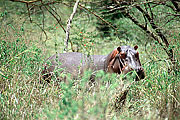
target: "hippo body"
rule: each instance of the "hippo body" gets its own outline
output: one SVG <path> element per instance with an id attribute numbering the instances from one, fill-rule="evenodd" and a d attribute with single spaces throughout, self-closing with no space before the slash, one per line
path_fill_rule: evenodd
<path id="1" fill-rule="evenodd" d="M 139 53 L 135 50 L 137 50 L 137 47 L 132 48 L 129 46 L 122 46 L 113 50 L 110 54 L 106 55 L 91 55 L 89 56 L 85 54 L 76 52 L 60 53 L 54 55 L 48 58 L 46 61 L 50 61 L 51 65 L 49 66 L 46 64 L 44 65 L 45 67 L 43 71 L 42 70 L 43 78 L 44 79 L 45 79 L 50 76 L 52 76 L 53 71 L 57 69 L 63 68 L 63 71 L 69 73 L 71 73 L 73 77 L 77 77 L 79 74 L 83 74 L 85 70 L 89 70 L 90 69 L 93 71 L 103 70 L 103 71 L 112 73 L 116 73 L 121 74 L 121 73 L 125 74 L 129 72 L 130 71 L 135 70 L 138 74 L 141 80 L 142 79 L 144 78 L 144 70 L 141 65 L 139 58 Z"/>
<path id="2" fill-rule="evenodd" d="M 59 53 L 52 56 L 47 59 L 46 61 L 50 61 L 52 65 L 49 67 L 47 71 L 50 72 L 51 70 L 51 72 L 55 70 L 56 67 L 56 69 L 60 68 L 64 68 L 64 71 L 70 73 L 75 77 L 79 74 L 83 74 L 84 71 L 90 69 L 93 71 L 102 70 L 104 70 L 104 63 L 106 59 L 107 56 L 105 55 L 94 55 L 88 56 L 82 53 L 74 52 L 69 52 L 67 53 Z"/>

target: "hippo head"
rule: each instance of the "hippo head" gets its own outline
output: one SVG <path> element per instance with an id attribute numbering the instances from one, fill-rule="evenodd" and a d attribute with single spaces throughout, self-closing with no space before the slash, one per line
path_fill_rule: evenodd
<path id="1" fill-rule="evenodd" d="M 136 51 L 138 48 L 137 44 L 135 47 L 134 45 L 134 48 L 129 47 L 131 46 L 122 46 L 115 49 L 107 56 L 107 60 L 105 60 L 109 62 L 105 63 L 108 65 L 107 70 L 107 72 L 115 73 L 122 74 L 120 73 L 126 74 L 131 71 L 136 71 L 137 75 L 136 73 L 136 81 L 137 81 L 144 78 L 145 77 L 144 70 L 141 65 L 141 63 L 139 57 L 139 53 Z"/>
<path id="2" fill-rule="evenodd" d="M 136 78 L 136 82 L 137 81 L 144 78 L 145 76 L 144 70 L 142 66 L 141 67 L 141 63 L 139 57 L 139 53 L 136 51 L 138 48 L 137 44 L 136 46 L 133 47 L 135 48 L 132 48 L 128 46 L 125 46 L 129 48 L 123 48 L 122 46 L 121 51 L 123 55 L 124 53 L 125 58 L 124 56 L 124 62 L 125 66 L 122 68 L 122 72 L 125 74 L 133 70 L 135 70 L 137 74 Z"/>

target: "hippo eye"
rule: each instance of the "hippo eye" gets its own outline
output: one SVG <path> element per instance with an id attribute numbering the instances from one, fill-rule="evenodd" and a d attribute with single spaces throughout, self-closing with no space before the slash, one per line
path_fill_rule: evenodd
<path id="1" fill-rule="evenodd" d="M 127 55 L 126 54 L 125 52 L 121 52 L 121 54 L 120 52 L 121 58 L 125 59 Z"/>

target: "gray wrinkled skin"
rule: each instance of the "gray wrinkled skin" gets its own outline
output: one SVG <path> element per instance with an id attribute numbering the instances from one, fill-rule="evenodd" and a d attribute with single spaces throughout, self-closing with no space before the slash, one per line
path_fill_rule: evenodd
<path id="1" fill-rule="evenodd" d="M 71 73 L 73 76 L 77 76 L 79 74 L 83 74 L 84 71 L 90 69 L 94 71 L 100 70 L 104 70 L 104 62 L 107 56 L 101 55 L 92 55 L 88 57 L 87 55 L 81 53 L 75 52 L 70 52 L 68 53 L 60 53 L 56 55 L 54 55 L 47 59 L 47 61 L 51 61 L 52 67 L 51 65 L 49 69 L 48 67 L 48 71 L 54 71 L 55 67 L 62 68 L 64 68 L 65 72 Z"/>
<path id="2" fill-rule="evenodd" d="M 131 70 L 135 70 L 137 72 L 138 76 L 137 78 L 136 76 L 136 80 L 139 80 L 139 78 L 142 79 L 144 79 L 145 75 L 144 70 L 141 65 L 140 59 L 139 58 L 139 54 L 138 57 L 136 56 L 137 52 L 134 48 L 132 48 L 129 46 L 121 46 L 122 52 L 123 50 L 126 54 L 127 55 L 125 59 L 125 63 L 128 65 L 124 68 L 126 69 L 122 72 L 125 74 L 131 71 Z"/>
<path id="3" fill-rule="evenodd" d="M 125 47 L 121 47 L 122 51 L 126 52 L 127 54 L 126 58 L 125 59 L 126 64 L 127 63 L 129 67 L 135 70 L 136 70 L 137 73 L 141 68 L 141 64 L 139 58 L 135 58 L 137 57 L 135 56 L 137 53 L 137 51 L 133 48 L 132 48 L 129 46 L 123 46 Z"/>
<path id="4" fill-rule="evenodd" d="M 45 68 L 42 72 L 42 74 L 46 74 L 52 72 L 56 69 L 63 68 L 63 71 L 69 73 L 71 73 L 73 77 L 79 76 L 77 75 L 79 74 L 83 74 L 85 70 L 89 70 L 90 68 L 93 72 L 94 71 L 102 70 L 106 72 L 109 62 L 111 54 L 111 53 L 108 55 L 92 55 L 88 56 L 84 54 L 76 52 L 70 52 L 66 53 L 62 53 L 56 54 L 47 59 L 46 61 L 50 61 L 51 65 L 50 66 L 46 65 L 45 64 Z M 144 74 L 144 70 L 141 65 L 139 58 L 139 55 L 138 57 L 134 56 L 137 54 L 137 51 L 129 46 L 121 46 L 121 51 L 126 53 L 126 58 L 122 61 L 128 66 L 124 67 L 124 71 L 122 73 L 125 74 L 129 72 L 130 71 L 135 70 L 140 78 L 141 79 L 143 79 L 145 75 Z M 117 59 L 114 64 L 116 68 L 121 64 L 119 63 Z M 45 77 L 44 75 L 44 79 L 48 76 L 50 75 L 46 75 Z M 119 70 L 117 73 L 121 74 L 121 73 Z"/>

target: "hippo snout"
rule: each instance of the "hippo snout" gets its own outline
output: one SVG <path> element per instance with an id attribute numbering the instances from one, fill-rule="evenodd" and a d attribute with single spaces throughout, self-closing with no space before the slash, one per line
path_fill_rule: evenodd
<path id="1" fill-rule="evenodd" d="M 144 79 L 145 77 L 144 68 L 140 66 L 141 67 L 139 67 L 136 69 L 135 69 L 137 73 L 138 76 L 136 76 L 136 81 L 141 80 L 139 79 Z"/>
<path id="2" fill-rule="evenodd" d="M 137 66 L 139 67 L 136 67 L 135 71 L 138 73 L 139 72 L 145 71 L 144 70 L 141 66 Z"/>

